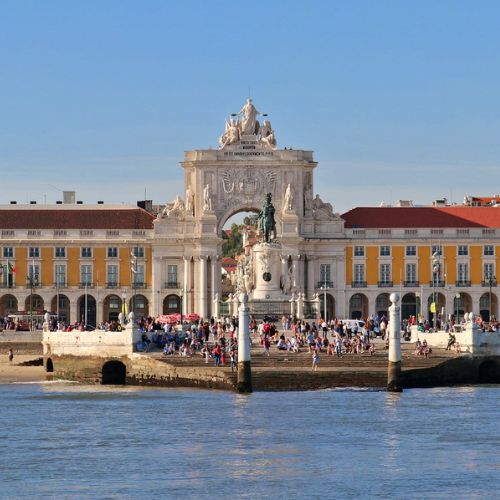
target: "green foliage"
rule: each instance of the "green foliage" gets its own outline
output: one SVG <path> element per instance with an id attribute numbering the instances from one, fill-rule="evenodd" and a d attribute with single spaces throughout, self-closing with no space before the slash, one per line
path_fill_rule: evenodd
<path id="1" fill-rule="evenodd" d="M 222 244 L 222 252 L 224 257 L 234 257 L 243 250 L 242 243 L 242 236 L 239 232 L 240 226 L 234 223 L 233 223 L 231 227 L 231 231 L 229 235 L 225 233 L 224 234 L 223 238 L 227 240 Z"/>
<path id="2" fill-rule="evenodd" d="M 229 235 L 224 232 L 223 235 L 224 242 L 222 246 L 222 253 L 224 257 L 230 257 L 234 258 L 243 251 L 241 230 L 248 226 L 257 227 L 257 223 L 258 215 L 252 215 L 245 218 L 243 224 L 239 224 L 233 223 L 231 226 L 231 231 Z"/>

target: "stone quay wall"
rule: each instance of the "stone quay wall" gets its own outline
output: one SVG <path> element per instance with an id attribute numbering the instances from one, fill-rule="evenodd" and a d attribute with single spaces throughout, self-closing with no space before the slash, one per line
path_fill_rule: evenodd
<path id="1" fill-rule="evenodd" d="M 500 356 L 500 332 L 484 332 L 479 328 L 474 325 L 469 324 L 461 331 L 457 332 L 453 332 L 461 348 L 461 352 L 466 352 L 480 356 Z M 416 326 L 411 326 L 411 341 L 416 342 L 418 338 L 421 341 L 426 340 L 429 346 L 437 348 L 446 348 L 448 343 L 449 334 L 445 331 L 431 332 L 419 332 Z"/>

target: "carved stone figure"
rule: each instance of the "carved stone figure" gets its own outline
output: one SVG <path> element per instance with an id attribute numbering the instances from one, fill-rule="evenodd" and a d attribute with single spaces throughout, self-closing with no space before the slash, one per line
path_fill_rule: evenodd
<path id="1" fill-rule="evenodd" d="M 210 184 L 206 184 L 203 191 L 203 210 L 206 211 L 212 211 L 212 195 L 211 188 Z"/>
<path id="2" fill-rule="evenodd" d="M 264 241 L 268 243 L 271 242 L 271 234 L 276 235 L 276 224 L 274 216 L 275 212 L 275 209 L 271 201 L 272 197 L 271 193 L 267 193 L 266 197 L 266 201 L 262 209 L 259 214 L 258 218 L 259 228 L 263 234 Z"/>
<path id="3" fill-rule="evenodd" d="M 283 210 L 286 211 L 292 211 L 293 207 L 294 193 L 290 183 L 287 186 L 285 193 L 283 206 Z"/>
<path id="4" fill-rule="evenodd" d="M 183 216 L 185 212 L 185 205 L 183 201 L 178 194 L 173 202 L 167 204 L 162 213 L 162 217 Z"/>
<path id="5" fill-rule="evenodd" d="M 260 142 L 271 147 L 276 147 L 277 142 L 276 141 L 274 130 L 272 129 L 271 124 L 269 120 L 264 120 L 263 124 L 260 129 Z"/>
<path id="6" fill-rule="evenodd" d="M 255 107 L 252 102 L 250 97 L 238 114 L 242 116 L 241 123 L 241 135 L 252 135 L 256 133 L 258 124 L 256 117 L 260 114 Z"/>
<path id="7" fill-rule="evenodd" d="M 185 208 L 187 213 L 191 215 L 194 215 L 194 193 L 192 190 L 190 185 L 188 185 L 186 192 L 186 201 Z"/>
<path id="8" fill-rule="evenodd" d="M 237 121 L 230 119 L 232 120 L 226 121 L 225 133 L 220 137 L 219 142 L 221 149 L 228 145 L 233 144 L 237 144 L 240 139 L 240 132 Z"/>
<path id="9" fill-rule="evenodd" d="M 331 219 L 335 217 L 333 213 L 333 209 L 331 203 L 324 203 L 317 194 L 313 201 L 312 205 L 313 211 L 313 215 L 315 219 Z"/>

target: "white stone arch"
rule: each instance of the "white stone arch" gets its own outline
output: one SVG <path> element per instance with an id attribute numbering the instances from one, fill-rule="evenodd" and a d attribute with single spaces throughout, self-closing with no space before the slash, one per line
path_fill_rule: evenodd
<path id="1" fill-rule="evenodd" d="M 216 231 L 218 238 L 222 238 L 222 231 L 224 226 L 230 218 L 240 213 L 245 212 L 249 212 L 257 214 L 259 213 L 262 207 L 258 206 L 258 203 L 253 202 L 235 206 L 233 206 L 224 211 L 222 215 L 218 218 L 217 227 Z M 275 216 L 277 236 L 280 236 L 279 231 L 281 227 L 281 209 L 273 203 L 276 211 Z"/>

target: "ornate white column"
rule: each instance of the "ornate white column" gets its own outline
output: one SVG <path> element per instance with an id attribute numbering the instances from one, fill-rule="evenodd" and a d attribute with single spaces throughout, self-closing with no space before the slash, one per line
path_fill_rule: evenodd
<path id="1" fill-rule="evenodd" d="M 249 319 L 248 298 L 247 293 L 242 293 L 240 296 L 239 316 L 238 325 L 238 361 L 237 384 L 237 390 L 241 393 L 252 393 L 251 372 L 250 339 Z"/>
<path id="2" fill-rule="evenodd" d="M 299 289 L 299 285 L 300 287 L 299 281 L 298 270 L 298 266 L 299 262 L 298 261 L 297 256 L 292 256 L 292 289 L 300 290 Z"/>
<path id="3" fill-rule="evenodd" d="M 392 293 L 390 296 L 391 305 L 389 309 L 389 342 L 388 365 L 388 381 L 387 390 L 391 392 L 402 392 L 401 375 L 401 362 L 400 317 L 400 309 L 399 302 L 400 298 L 397 293 Z"/>
<path id="4" fill-rule="evenodd" d="M 190 284 L 191 280 L 190 277 L 191 257 L 183 257 L 184 268 L 183 271 L 183 303 L 182 305 L 183 313 L 189 313 L 189 298 Z"/>
<path id="5" fill-rule="evenodd" d="M 313 256 L 308 256 L 307 267 L 307 293 L 310 298 L 311 301 L 315 292 L 315 283 L 314 268 L 315 270 L 314 262 L 317 258 Z"/>
<path id="6" fill-rule="evenodd" d="M 205 256 L 199 256 L 199 298 L 198 313 L 202 318 L 206 319 L 207 315 L 207 260 Z"/>

